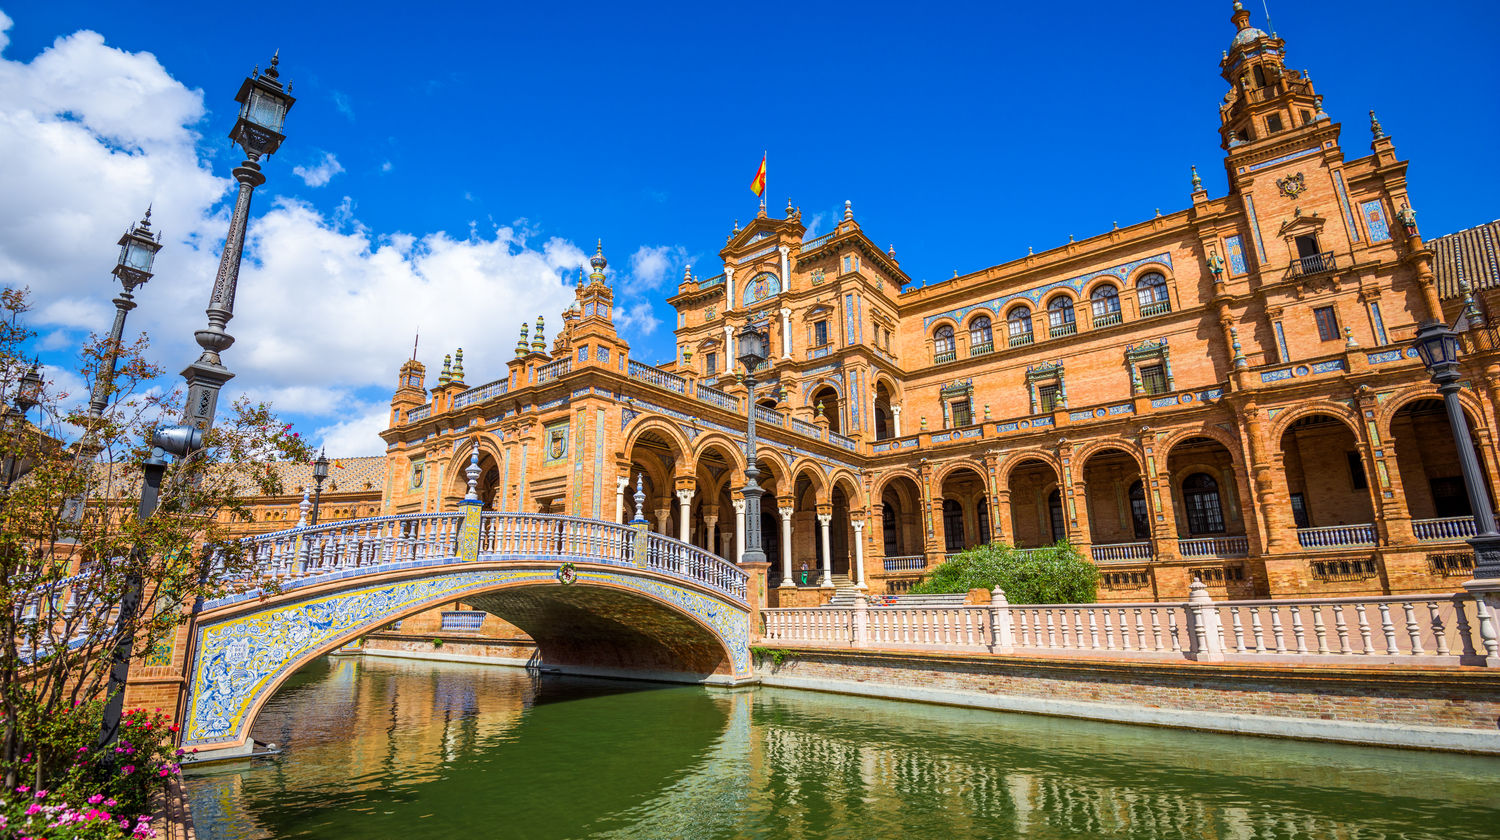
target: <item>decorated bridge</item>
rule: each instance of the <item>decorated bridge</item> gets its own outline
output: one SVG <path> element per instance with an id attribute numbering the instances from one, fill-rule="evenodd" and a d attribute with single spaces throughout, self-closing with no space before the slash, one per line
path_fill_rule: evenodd
<path id="1" fill-rule="evenodd" d="M 289 676 L 311 660 L 404 617 L 460 599 L 520 627 L 535 640 L 542 663 L 568 672 L 625 675 L 729 685 L 752 679 L 749 645 L 751 607 L 745 570 L 697 547 L 648 531 L 642 517 L 632 526 L 557 515 L 482 512 L 477 504 L 464 504 L 462 512 L 375 517 L 283 531 L 251 538 L 256 570 L 233 594 L 205 603 L 190 626 L 191 650 L 187 676 L 183 746 L 201 752 L 250 750 L 249 731 L 260 708 Z"/>

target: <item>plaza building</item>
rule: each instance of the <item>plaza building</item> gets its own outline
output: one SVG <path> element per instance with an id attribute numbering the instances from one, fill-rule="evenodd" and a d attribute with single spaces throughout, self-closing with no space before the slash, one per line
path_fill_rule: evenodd
<path id="1" fill-rule="evenodd" d="M 1306 73 L 1286 66 L 1284 40 L 1254 27 L 1238 2 L 1219 72 L 1228 85 L 1217 114 L 1229 193 L 1211 197 L 1195 171 L 1183 174 L 1187 206 L 1040 253 L 1030 253 L 936 284 L 917 286 L 848 205 L 833 231 L 810 238 L 796 207 L 734 227 L 711 274 L 686 272 L 668 302 L 676 309 L 676 359 L 656 366 L 635 358 L 614 327 L 614 296 L 601 246 L 550 343 L 545 318 L 523 327 L 512 358 L 482 360 L 491 373 L 468 384 L 461 350 L 452 355 L 429 390 L 426 367 L 414 358 L 398 371 L 378 502 L 383 514 L 456 510 L 476 451 L 485 508 L 630 521 L 638 485 L 651 527 L 737 561 L 756 528 L 770 564 L 768 602 L 782 607 L 824 602 L 842 587 L 899 592 L 951 553 L 993 540 L 1030 548 L 1068 540 L 1102 569 L 1101 600 L 1183 599 L 1196 578 L 1218 599 L 1457 590 L 1472 570 L 1470 511 L 1446 414 L 1410 342 L 1418 322 L 1466 316 L 1463 404 L 1490 487 L 1500 478 L 1495 436 L 1500 400 L 1500 355 L 1489 322 L 1500 282 L 1495 223 L 1424 242 L 1408 192 L 1407 165 L 1371 111 L 1368 144 L 1352 152 Z M 746 410 L 755 411 L 763 504 L 759 521 L 745 521 Z M 772 351 L 748 394 L 734 335 L 748 323 L 768 333 Z"/>

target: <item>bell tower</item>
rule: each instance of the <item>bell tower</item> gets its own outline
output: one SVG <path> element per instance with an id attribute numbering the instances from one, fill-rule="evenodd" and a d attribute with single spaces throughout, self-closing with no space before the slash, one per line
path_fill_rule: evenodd
<path id="1" fill-rule="evenodd" d="M 1323 116 L 1321 101 L 1306 74 L 1285 67 L 1285 42 L 1274 33 L 1269 34 L 1250 25 L 1250 12 L 1236 1 L 1231 19 L 1237 30 L 1221 61 L 1221 75 L 1231 86 L 1221 105 L 1221 146 L 1232 155 L 1242 148 L 1284 138 L 1287 133 L 1316 124 Z"/>

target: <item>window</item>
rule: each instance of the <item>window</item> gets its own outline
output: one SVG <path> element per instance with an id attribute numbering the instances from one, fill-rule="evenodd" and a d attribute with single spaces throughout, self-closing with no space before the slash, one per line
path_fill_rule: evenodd
<path id="1" fill-rule="evenodd" d="M 1147 395 L 1156 395 L 1165 393 L 1169 390 L 1163 365 L 1159 364 L 1141 365 L 1138 370 L 1143 390 Z"/>
<path id="2" fill-rule="evenodd" d="M 1117 289 L 1113 285 L 1104 284 L 1099 286 L 1091 293 L 1093 326 L 1098 327 L 1115 324 L 1121 322 L 1121 308 Z"/>
<path id="3" fill-rule="evenodd" d="M 946 498 L 943 502 L 943 521 L 945 548 L 948 552 L 960 551 L 964 549 L 964 525 L 962 508 L 958 501 Z"/>
<path id="4" fill-rule="evenodd" d="M 973 424 L 971 403 L 969 399 L 954 400 L 950 405 L 950 412 L 953 426 L 958 427 L 967 426 Z"/>
<path id="5" fill-rule="evenodd" d="M 1311 113 L 1304 109 L 1300 111 L 1301 119 L 1303 124 L 1307 124 L 1312 122 L 1312 118 Z"/>
<path id="6" fill-rule="evenodd" d="M 1033 343 L 1031 310 L 1026 306 L 1017 306 L 1008 314 L 1008 322 L 1009 344 L 1015 346 Z"/>
<path id="7" fill-rule="evenodd" d="M 826 345 L 829 341 L 828 336 L 828 320 L 821 320 L 813 323 L 814 346 L 819 347 Z"/>
<path id="8" fill-rule="evenodd" d="M 882 504 L 882 531 L 885 557 L 899 556 L 898 533 L 898 526 L 895 520 L 896 515 L 890 504 Z"/>
<path id="9" fill-rule="evenodd" d="M 1142 482 L 1137 480 L 1130 487 L 1128 492 L 1134 537 L 1139 540 L 1147 539 L 1150 535 L 1150 529 L 1149 512 Z"/>
<path id="10" fill-rule="evenodd" d="M 976 518 L 978 528 L 979 544 L 986 545 L 991 542 L 990 531 L 988 499 L 981 497 L 977 504 Z"/>
<path id="11" fill-rule="evenodd" d="M 993 335 L 991 319 L 987 316 L 978 316 L 970 324 L 970 338 L 971 354 L 977 354 L 983 352 L 989 352 L 993 347 Z"/>
<path id="12" fill-rule="evenodd" d="M 934 346 L 935 362 L 951 361 L 955 353 L 955 334 L 951 325 L 941 325 L 934 333 Z"/>
<path id="13" fill-rule="evenodd" d="M 1049 383 L 1038 386 L 1038 398 L 1040 413 L 1050 413 L 1056 410 L 1059 401 L 1060 387 L 1057 383 Z"/>
<path id="14" fill-rule="evenodd" d="M 1170 306 L 1165 276 L 1158 272 L 1149 272 L 1141 277 L 1137 284 L 1138 302 L 1143 316 L 1162 314 L 1170 311 Z"/>
<path id="15" fill-rule="evenodd" d="M 1048 313 L 1051 338 L 1076 332 L 1075 315 L 1072 299 L 1062 295 L 1057 295 L 1048 303 Z"/>
<path id="16" fill-rule="evenodd" d="M 1316 307 L 1313 312 L 1317 326 L 1319 336 L 1322 341 L 1332 341 L 1340 338 L 1340 332 L 1334 307 Z"/>
<path id="17" fill-rule="evenodd" d="M 1280 115 L 1276 114 L 1267 115 L 1266 123 L 1268 132 L 1272 133 L 1279 132 L 1283 129 L 1283 123 Z"/>
<path id="18" fill-rule="evenodd" d="M 1059 542 L 1068 538 L 1060 490 L 1053 489 L 1048 498 L 1049 517 L 1052 542 Z"/>
<path id="19" fill-rule="evenodd" d="M 1212 477 L 1204 473 L 1195 473 L 1187 478 L 1182 485 L 1184 506 L 1187 513 L 1189 534 L 1194 535 L 1213 533 L 1223 533 L 1225 529 L 1217 483 Z"/>
<path id="20" fill-rule="evenodd" d="M 1363 490 L 1368 488 L 1368 483 L 1362 460 L 1358 451 L 1347 451 L 1346 460 L 1349 472 L 1352 489 Z"/>
<path id="21" fill-rule="evenodd" d="M 1310 522 L 1310 517 L 1306 505 L 1304 493 L 1297 492 L 1290 494 L 1290 502 L 1294 519 L 1295 528 L 1306 528 L 1311 527 Z"/>
<path id="22" fill-rule="evenodd" d="M 1253 66 L 1253 76 L 1257 87 L 1265 87 L 1267 83 L 1266 77 L 1264 72 L 1264 68 L 1260 65 Z"/>
<path id="23" fill-rule="evenodd" d="M 705 375 L 714 375 L 718 370 L 718 357 L 716 352 L 709 352 L 704 355 Z"/>

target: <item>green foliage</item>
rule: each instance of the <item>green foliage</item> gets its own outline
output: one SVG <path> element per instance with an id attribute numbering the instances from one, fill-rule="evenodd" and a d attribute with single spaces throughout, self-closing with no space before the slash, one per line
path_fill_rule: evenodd
<path id="1" fill-rule="evenodd" d="M 770 658 L 773 662 L 774 666 L 780 667 L 785 660 L 795 657 L 796 653 L 786 649 L 775 649 L 758 646 L 754 646 L 750 649 L 754 655 L 760 659 Z"/>
<path id="2" fill-rule="evenodd" d="M 961 552 L 927 574 L 922 581 L 908 591 L 913 594 L 963 593 L 973 589 L 991 590 L 998 585 L 1004 592 L 1009 603 L 1019 604 L 1094 603 L 1098 582 L 1097 567 L 1084 559 L 1069 543 L 1061 542 L 1051 547 L 1021 551 L 1002 543 L 992 543 Z"/>
<path id="3" fill-rule="evenodd" d="M 433 638 L 431 642 L 434 648 L 440 648 L 444 645 L 444 640 L 440 638 Z"/>

